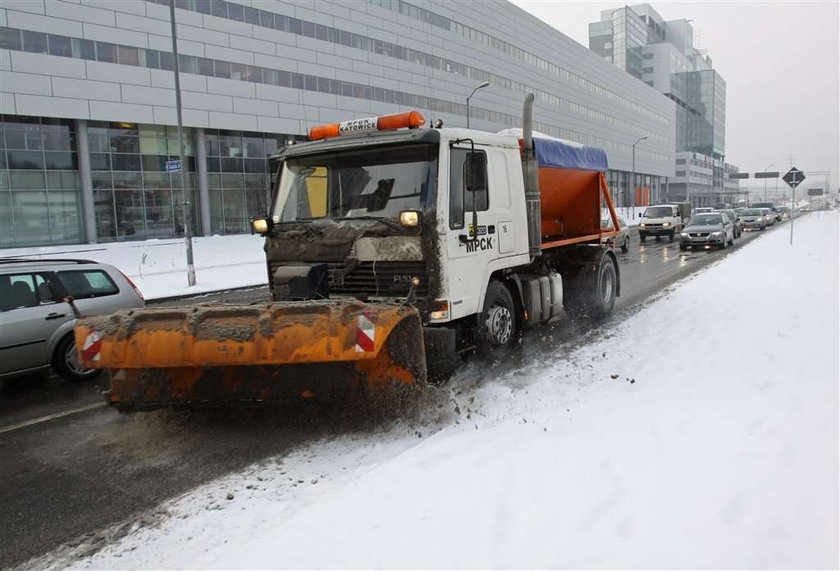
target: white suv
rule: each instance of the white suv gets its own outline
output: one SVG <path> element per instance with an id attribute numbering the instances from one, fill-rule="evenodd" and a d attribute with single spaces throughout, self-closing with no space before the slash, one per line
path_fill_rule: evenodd
<path id="1" fill-rule="evenodd" d="M 77 311 L 82 316 L 108 314 L 121 309 L 139 308 L 144 306 L 142 295 L 128 278 L 113 266 L 86 260 L 0 258 L 0 379 L 44 370 L 51 366 L 60 375 L 68 380 L 83 380 L 94 376 L 100 371 L 81 367 L 78 357 L 73 332 Z"/>

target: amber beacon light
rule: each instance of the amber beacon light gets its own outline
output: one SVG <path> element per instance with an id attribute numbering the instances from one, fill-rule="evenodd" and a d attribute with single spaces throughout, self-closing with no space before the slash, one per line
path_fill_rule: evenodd
<path id="1" fill-rule="evenodd" d="M 309 135 L 310 140 L 316 140 L 350 134 L 404 128 L 416 128 L 425 125 L 425 117 L 417 110 L 404 113 L 352 120 L 337 123 L 315 126 L 310 128 Z"/>

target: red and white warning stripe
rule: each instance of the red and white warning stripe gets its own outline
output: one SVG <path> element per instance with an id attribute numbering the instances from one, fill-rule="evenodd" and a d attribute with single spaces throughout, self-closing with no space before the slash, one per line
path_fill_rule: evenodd
<path id="1" fill-rule="evenodd" d="M 356 344 L 355 348 L 356 352 L 370 352 L 374 351 L 375 343 L 375 327 L 372 321 L 365 315 L 359 315 L 358 320 L 358 325 L 356 339 Z"/>
<path id="2" fill-rule="evenodd" d="M 95 331 L 89 334 L 85 340 L 82 350 L 82 354 L 83 360 L 89 362 L 94 361 L 99 361 L 101 357 L 100 353 L 103 342 L 101 336 Z"/>

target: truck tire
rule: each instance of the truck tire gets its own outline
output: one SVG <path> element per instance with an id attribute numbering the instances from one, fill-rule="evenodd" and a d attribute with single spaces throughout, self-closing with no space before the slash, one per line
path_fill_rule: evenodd
<path id="1" fill-rule="evenodd" d="M 640 242 L 644 243 L 646 240 L 646 234 L 639 232 Z"/>
<path id="2" fill-rule="evenodd" d="M 77 356 L 75 340 L 72 333 L 65 336 L 57 345 L 53 354 L 52 365 L 57 374 L 68 381 L 75 382 L 82 381 L 93 378 L 101 373 L 101 370 L 95 369 L 85 369 L 79 361 Z"/>
<path id="3" fill-rule="evenodd" d="M 569 280 L 569 287 L 564 288 L 564 307 L 567 313 L 574 319 L 586 318 L 597 321 L 601 320 L 610 315 L 614 306 L 618 288 L 617 270 L 611 256 L 603 256 L 595 272 L 585 268 Z"/>
<path id="4" fill-rule="evenodd" d="M 488 285 L 483 310 L 479 316 L 475 334 L 476 352 L 482 356 L 501 355 L 515 345 L 519 338 L 514 301 L 508 288 L 499 281 L 491 279 Z"/>
<path id="5" fill-rule="evenodd" d="M 669 233 L 669 241 L 672 242 L 674 241 L 675 235 L 675 231 L 673 230 L 672 229 Z"/>

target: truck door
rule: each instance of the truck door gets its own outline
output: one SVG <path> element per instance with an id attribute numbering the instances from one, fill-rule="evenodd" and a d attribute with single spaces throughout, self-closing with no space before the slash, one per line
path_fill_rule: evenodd
<path id="1" fill-rule="evenodd" d="M 468 144 L 451 148 L 449 180 L 447 247 L 450 263 L 447 269 L 452 318 L 456 318 L 476 311 L 478 302 L 482 294 L 481 282 L 491 261 L 500 257 L 500 222 L 509 221 L 510 200 L 507 194 L 507 175 L 495 171 L 501 169 L 506 170 L 504 160 L 499 161 L 493 152 L 475 146 L 473 159 L 467 158 L 473 152 Z"/>

